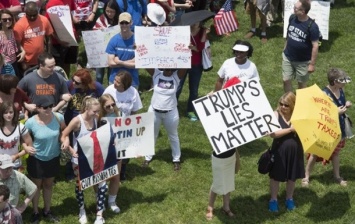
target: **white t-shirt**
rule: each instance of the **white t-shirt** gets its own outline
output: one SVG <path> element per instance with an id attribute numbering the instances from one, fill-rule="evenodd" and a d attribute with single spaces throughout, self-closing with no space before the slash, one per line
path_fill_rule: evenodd
<path id="1" fill-rule="evenodd" d="M 235 62 L 235 57 L 228 59 L 222 64 L 222 65 L 218 72 L 219 77 L 224 79 L 226 83 L 230 78 L 236 77 L 242 82 L 253 78 L 257 78 L 259 81 L 259 74 L 256 67 L 254 63 L 247 59 L 246 63 L 240 65 Z"/>
<path id="2" fill-rule="evenodd" d="M 0 154 L 6 154 L 11 156 L 17 154 L 19 151 L 20 140 L 20 136 L 23 136 L 28 133 L 28 129 L 21 123 L 20 122 L 12 132 L 11 134 L 7 135 L 4 133 L 2 128 L 0 128 Z M 17 159 L 19 160 L 14 161 L 15 167 L 19 167 L 21 164 L 21 159 Z"/>
<path id="3" fill-rule="evenodd" d="M 177 107 L 177 100 L 176 95 L 177 89 L 179 85 L 180 80 L 177 74 L 176 70 L 171 76 L 167 77 L 163 75 L 163 71 L 161 71 L 157 69 L 155 69 L 153 77 L 154 92 L 151 100 L 151 104 L 154 109 L 161 110 L 171 110 Z"/>
<path id="4" fill-rule="evenodd" d="M 118 108 L 119 108 L 122 113 L 123 117 L 131 115 L 132 110 L 133 112 L 137 111 L 143 107 L 142 104 L 138 91 L 133 87 L 132 86 L 127 89 L 127 90 L 123 92 L 119 92 L 115 89 L 114 84 L 112 84 L 106 88 L 103 94 L 110 94 L 114 99 Z"/>

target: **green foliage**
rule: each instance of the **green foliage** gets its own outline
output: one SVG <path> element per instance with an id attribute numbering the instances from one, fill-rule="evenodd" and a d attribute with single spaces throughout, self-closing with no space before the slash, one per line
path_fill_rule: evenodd
<path id="1" fill-rule="evenodd" d="M 206 223 L 205 216 L 208 200 L 208 194 L 212 180 L 210 157 L 212 150 L 202 126 L 200 122 L 190 122 L 186 116 L 186 104 L 188 96 L 188 87 L 186 82 L 184 90 L 179 100 L 180 122 L 179 131 L 182 153 L 182 170 L 174 173 L 171 158 L 171 151 L 167 135 L 163 127 L 156 144 L 156 155 L 148 168 L 141 168 L 142 159 L 132 159 L 127 168 L 127 180 L 121 185 L 117 199 L 117 204 L 121 209 L 121 213 L 116 215 L 107 209 L 104 214 L 107 223 Z M 270 138 L 263 138 L 240 147 L 241 161 L 241 169 L 236 178 L 236 191 L 231 193 L 231 209 L 236 212 L 236 219 L 232 220 L 226 217 L 220 210 L 222 203 L 221 195 L 218 197 L 215 206 L 215 216 L 211 223 L 327 223 L 353 223 L 355 219 L 355 208 L 351 205 L 355 204 L 355 193 L 354 140 L 347 141 L 347 145 L 340 154 L 341 175 L 348 180 L 348 187 L 342 187 L 335 183 L 332 177 L 332 165 L 324 166 L 317 164 L 312 174 L 309 188 L 302 188 L 299 180 L 297 181 L 294 196 L 297 208 L 292 212 L 287 212 L 284 205 L 285 193 L 285 185 L 281 184 L 279 196 L 280 212 L 272 215 L 267 209 L 267 205 L 269 198 L 269 177 L 258 174 L 256 164 L 260 154 L 264 151 L 271 142 Z M 311 75 L 309 85 L 316 83 L 321 87 L 327 84 L 326 74 L 329 67 L 338 67 L 343 69 L 352 77 L 354 71 L 355 45 L 354 0 L 335 1 L 335 6 L 330 12 L 329 36 L 331 40 L 323 41 L 317 60 L 315 73 Z M 276 107 L 277 100 L 283 93 L 281 70 L 281 55 L 284 45 L 284 40 L 282 36 L 282 22 L 278 22 L 267 30 L 268 42 L 262 45 L 259 38 L 255 37 L 250 40 L 254 48 L 254 53 L 251 59 L 257 66 L 261 79 L 261 83 L 272 107 Z M 242 39 L 249 28 L 250 21 L 249 17 L 244 11 L 242 2 L 237 2 L 235 6 L 239 21 L 240 29 L 229 36 L 215 36 L 212 28 L 210 38 L 212 47 L 214 69 L 203 74 L 199 92 L 202 97 L 213 89 L 217 76 L 217 71 L 225 59 L 232 57 L 232 47 L 235 40 Z M 54 187 L 54 193 L 52 203 L 52 211 L 62 219 L 62 223 L 73 223 L 77 222 L 78 209 L 74 192 L 74 182 L 66 183 L 61 175 Z M 89 222 L 93 224 L 95 216 L 95 197 L 92 188 L 84 191 Z M 141 74 L 142 90 L 150 89 L 150 78 L 143 70 Z M 144 107 L 143 111 L 147 111 L 152 92 L 144 92 L 142 95 Z M 346 87 L 348 100 L 355 102 L 352 92 L 354 84 L 350 83 Z M 29 207 L 25 213 L 24 218 L 28 221 L 32 211 Z M 353 109 L 350 109 L 350 116 L 355 119 Z"/>

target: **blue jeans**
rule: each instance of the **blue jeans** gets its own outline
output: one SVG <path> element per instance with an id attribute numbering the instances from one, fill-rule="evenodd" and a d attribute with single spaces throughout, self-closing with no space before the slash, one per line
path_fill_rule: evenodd
<path id="1" fill-rule="evenodd" d="M 95 69 L 96 73 L 96 81 L 102 84 L 103 84 L 103 80 L 105 75 L 105 68 L 97 68 Z M 109 84 L 110 69 L 111 68 L 107 68 L 107 72 L 106 73 L 108 82 Z"/>
<path id="2" fill-rule="evenodd" d="M 180 80 L 180 83 L 176 94 L 177 98 L 178 99 L 182 91 L 185 80 L 188 74 L 189 78 L 189 97 L 187 103 L 187 112 L 193 112 L 195 111 L 192 102 L 198 98 L 198 91 L 200 82 L 202 75 L 203 69 L 202 65 L 193 65 L 192 64 L 191 69 L 187 70 L 187 74 L 185 75 L 183 79 Z"/>

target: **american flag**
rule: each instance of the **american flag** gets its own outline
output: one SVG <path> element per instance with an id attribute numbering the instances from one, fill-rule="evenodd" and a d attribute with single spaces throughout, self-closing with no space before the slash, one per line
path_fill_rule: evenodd
<path id="1" fill-rule="evenodd" d="M 220 10 L 214 18 L 214 24 L 216 31 L 217 35 L 222 35 L 226 33 L 232 32 L 238 29 L 238 23 L 234 10 L 232 9 L 232 5 L 231 0 L 227 0 Z"/>

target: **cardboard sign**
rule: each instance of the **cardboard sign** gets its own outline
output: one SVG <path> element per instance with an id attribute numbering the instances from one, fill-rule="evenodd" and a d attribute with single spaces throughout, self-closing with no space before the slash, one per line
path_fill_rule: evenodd
<path id="1" fill-rule="evenodd" d="M 206 96 L 193 101 L 194 106 L 214 151 L 219 154 L 247 143 L 264 136 L 266 134 L 279 130 L 281 127 L 258 80 L 256 79 L 251 79 L 241 83 L 216 92 L 212 95 Z"/>
<path id="2" fill-rule="evenodd" d="M 191 68 L 191 50 L 189 49 L 190 41 L 190 26 L 167 26 L 147 27 L 135 26 L 135 39 L 136 43 L 135 58 L 135 64 L 136 68 Z"/>

